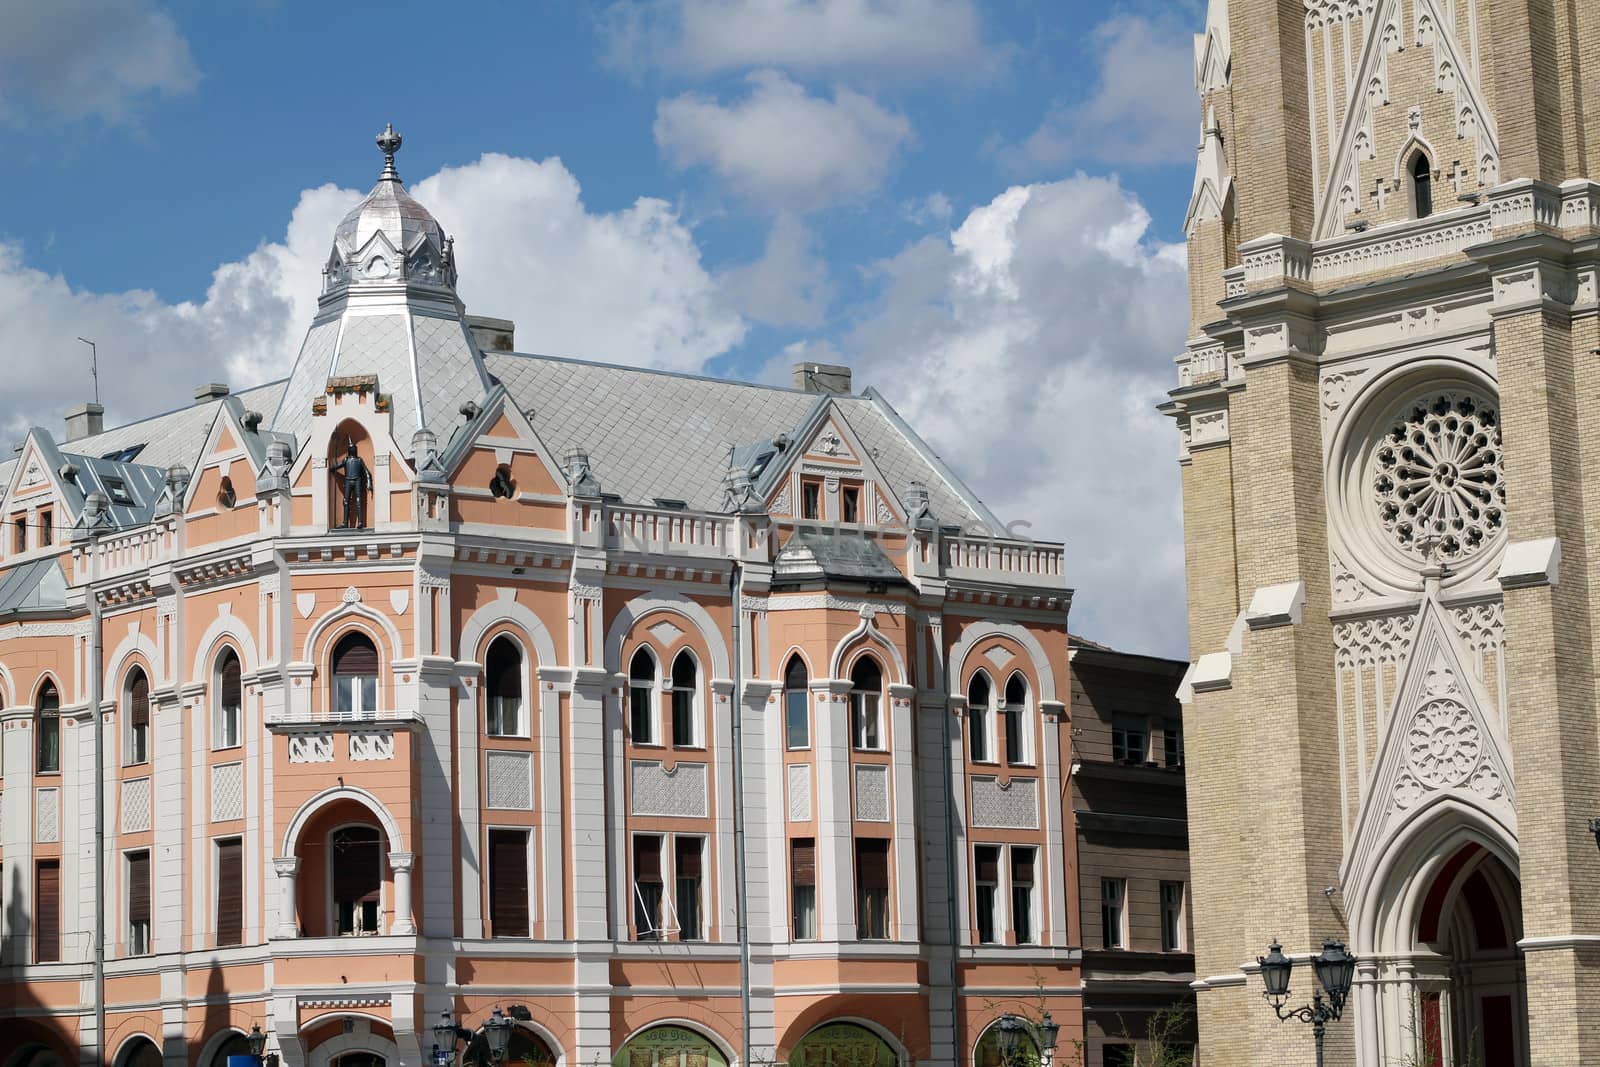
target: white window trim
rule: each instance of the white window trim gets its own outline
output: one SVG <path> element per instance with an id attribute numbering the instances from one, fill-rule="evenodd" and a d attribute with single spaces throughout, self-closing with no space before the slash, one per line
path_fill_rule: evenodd
<path id="1" fill-rule="evenodd" d="M 1101 878 L 1102 895 L 1101 900 L 1103 917 L 1107 901 L 1106 890 L 1108 885 L 1116 885 L 1118 889 L 1115 903 L 1117 907 L 1117 941 L 1105 951 L 1127 951 L 1129 947 L 1128 938 L 1128 887 L 1126 878 Z"/>
<path id="2" fill-rule="evenodd" d="M 889 752 L 889 742 L 887 724 L 883 707 L 884 701 L 882 692 L 869 692 L 852 689 L 849 694 L 850 699 L 852 746 L 855 751 L 870 752 Z M 876 698 L 875 714 L 879 744 L 875 745 L 864 744 L 864 735 L 858 734 L 855 727 L 858 719 L 864 723 L 866 718 L 864 712 L 858 715 L 857 702 L 864 702 L 869 695 Z"/>
<path id="3" fill-rule="evenodd" d="M 1019 705 L 1005 701 L 1005 692 L 996 694 L 1000 709 L 999 713 L 1009 715 L 1009 709 L 1017 707 L 1021 742 L 1020 759 L 1013 763 L 1003 754 L 996 752 L 996 761 L 1004 760 L 1009 766 L 1034 767 L 1038 764 L 1035 749 L 1035 736 L 1037 725 L 1034 702 L 1032 698 L 1032 688 L 1023 676 L 1023 700 Z M 1014 672 L 1007 680 L 1007 689 L 1012 677 L 1017 677 L 1021 672 Z M 1008 722 L 1008 739 L 1011 733 Z"/>
<path id="4" fill-rule="evenodd" d="M 213 663 L 211 680 L 213 699 L 211 742 L 211 751 L 223 751 L 242 747 L 244 711 L 243 704 L 243 662 L 236 651 L 230 647 L 225 651 L 219 652 Z M 231 743 L 227 743 L 224 737 L 222 728 L 226 711 L 222 699 L 222 662 L 231 651 L 240 664 L 241 674 L 241 703 L 237 710 L 237 738 Z"/>
<path id="5" fill-rule="evenodd" d="M 117 712 L 122 721 L 121 735 L 122 739 L 122 767 L 147 767 L 153 764 L 155 700 L 149 674 L 141 667 L 132 667 L 124 674 L 120 691 Z M 147 714 L 144 758 L 136 762 L 132 759 L 134 747 L 133 719 L 131 712 L 133 680 L 136 672 L 144 675 L 150 693 Z"/>
<path id="6" fill-rule="evenodd" d="M 485 736 L 506 739 L 532 739 L 530 688 L 531 679 L 530 659 L 525 645 L 509 631 L 496 632 L 484 648 L 485 665 L 483 679 L 482 720 Z M 514 732 L 493 732 L 489 730 L 490 687 L 487 668 L 488 652 L 500 639 L 510 641 L 517 650 L 519 658 L 519 671 L 520 693 L 518 713 L 518 730 Z"/>
<path id="7" fill-rule="evenodd" d="M 209 935 L 210 942 L 215 948 L 220 926 L 220 845 L 228 840 L 240 842 L 241 868 L 241 945 L 249 944 L 250 916 L 245 891 L 245 835 L 235 833 L 210 838 L 210 907 L 209 911 L 210 929 L 202 933 Z"/>
<path id="8" fill-rule="evenodd" d="M 690 706 L 691 726 L 689 741 L 680 745 L 668 738 L 662 742 L 676 748 L 706 749 L 704 703 L 703 694 L 707 681 L 698 657 L 691 649 L 683 648 L 673 658 L 674 667 L 679 657 L 687 655 L 695 667 L 695 686 L 689 691 L 691 696 Z M 676 721 L 676 703 L 672 695 L 683 691 L 672 684 L 671 669 L 663 675 L 663 689 L 667 694 L 668 707 L 671 712 L 675 729 Z"/>
<path id="9" fill-rule="evenodd" d="M 1033 853 L 1034 880 L 1031 885 L 1028 920 L 1032 936 L 1028 941 L 1016 940 L 1017 945 L 1037 946 L 1045 943 L 1041 926 L 1041 881 L 1042 869 L 1040 858 L 1042 849 L 1034 845 L 1011 845 L 1006 848 L 1004 879 L 1006 883 L 1005 905 L 1008 912 L 1008 931 L 1015 937 L 1016 933 L 1015 924 L 1010 913 L 1014 894 L 1013 873 L 1015 852 L 1024 851 Z"/>
<path id="10" fill-rule="evenodd" d="M 527 939 L 533 939 L 535 924 L 538 920 L 537 904 L 538 900 L 536 828 L 528 825 L 491 823 L 484 826 L 482 856 L 491 857 L 490 845 L 491 831 L 516 832 L 523 834 L 525 855 L 528 926 L 529 931 Z M 492 919 L 493 883 L 493 872 L 491 869 L 482 881 L 484 888 L 484 914 Z M 506 938 L 496 934 L 492 940 L 525 940 L 521 938 Z"/>
<path id="11" fill-rule="evenodd" d="M 973 850 L 974 936 L 979 946 L 1004 946 L 1007 942 L 1007 933 L 1010 929 L 1008 900 L 1009 887 L 1008 850 L 1002 843 L 976 843 Z M 982 942 L 977 919 L 977 888 L 981 884 L 976 875 L 977 865 L 977 851 L 981 848 L 993 849 L 996 853 L 996 875 L 993 913 L 991 917 L 995 939 L 990 942 Z"/>
<path id="12" fill-rule="evenodd" d="M 153 848 L 142 846 L 121 850 L 121 905 L 122 953 L 124 957 L 134 958 L 152 955 L 154 950 L 155 873 Z M 133 925 L 131 915 L 131 895 L 132 883 L 129 871 L 132 855 L 143 852 L 147 857 L 147 871 L 152 885 L 148 887 L 151 910 L 149 928 L 146 932 L 146 944 L 143 952 L 135 952 L 133 948 Z"/>
<path id="13" fill-rule="evenodd" d="M 328 859 L 325 865 L 324 889 L 328 919 L 326 936 L 334 938 L 376 936 L 384 934 L 389 910 L 387 879 L 387 838 L 382 826 L 363 822 L 350 822 L 337 825 L 328 830 L 324 845 Z M 376 830 L 378 838 L 378 854 L 379 892 L 377 916 L 377 929 L 370 933 L 339 934 L 338 929 L 338 903 L 334 894 L 335 865 L 333 859 L 332 838 L 338 831 L 350 828 L 359 828 Z"/>
<path id="14" fill-rule="evenodd" d="M 1176 885 L 1178 889 L 1174 945 L 1170 948 L 1163 947 L 1163 951 L 1181 953 L 1189 951 L 1186 933 L 1186 915 L 1188 904 L 1188 883 L 1184 881 L 1164 879 L 1159 886 L 1161 912 L 1162 936 L 1165 941 L 1165 928 L 1167 912 L 1167 903 L 1164 890 L 1167 885 Z"/>
<path id="15" fill-rule="evenodd" d="M 976 674 L 982 674 L 988 684 L 988 699 L 982 706 L 974 706 L 970 700 L 972 681 L 968 681 L 968 754 L 970 762 L 987 766 L 998 766 L 996 722 L 996 695 L 993 679 L 981 668 Z M 971 753 L 971 738 L 976 732 L 973 726 L 981 724 L 984 752 L 982 759 Z"/>
<path id="16" fill-rule="evenodd" d="M 667 688 L 662 675 L 661 659 L 650 646 L 641 643 L 629 658 L 626 717 L 628 724 L 628 740 L 632 745 L 642 747 L 659 747 L 661 742 L 658 736 L 661 728 L 660 717 L 660 693 Z M 633 695 L 636 690 L 643 690 L 647 687 L 632 676 L 632 665 L 641 652 L 649 657 L 653 670 L 648 689 L 650 702 L 648 721 L 650 725 L 650 738 L 641 740 L 633 730 Z"/>

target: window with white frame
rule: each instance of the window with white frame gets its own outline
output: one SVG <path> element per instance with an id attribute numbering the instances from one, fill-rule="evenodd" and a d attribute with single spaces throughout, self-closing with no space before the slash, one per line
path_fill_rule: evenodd
<path id="1" fill-rule="evenodd" d="M 672 905 L 677 921 L 679 939 L 685 941 L 698 941 L 705 939 L 703 896 L 703 876 L 705 841 L 703 837 L 688 835 L 675 835 L 673 856 L 675 893 Z"/>
<path id="2" fill-rule="evenodd" d="M 638 745 L 656 744 L 655 688 L 657 680 L 656 660 L 648 648 L 641 646 L 632 658 L 629 670 L 629 726 L 632 743 Z"/>
<path id="3" fill-rule="evenodd" d="M 797 940 L 811 940 L 817 938 L 816 851 L 815 838 L 795 838 L 790 843 L 790 874 L 792 890 L 792 939 Z"/>
<path id="4" fill-rule="evenodd" d="M 672 665 L 671 680 L 672 744 L 678 747 L 696 747 L 702 744 L 698 710 L 700 706 L 697 664 L 692 654 L 686 649 L 679 652 Z"/>
<path id="5" fill-rule="evenodd" d="M 796 655 L 791 657 L 785 673 L 784 688 L 785 738 L 786 747 L 790 750 L 802 750 L 810 748 L 810 727 L 808 674 L 804 662 Z"/>
<path id="6" fill-rule="evenodd" d="M 1163 951 L 1182 951 L 1184 947 L 1183 928 L 1183 918 L 1185 887 L 1184 883 L 1179 881 L 1161 881 L 1160 887 L 1162 946 Z"/>
<path id="7" fill-rule="evenodd" d="M 489 736 L 528 736 L 528 724 L 523 713 L 523 661 L 520 648 L 510 637 L 500 636 L 491 643 L 485 657 L 486 729 Z"/>
<path id="8" fill-rule="evenodd" d="M 150 691 L 148 677 L 141 668 L 135 667 L 129 672 L 124 685 L 124 765 L 136 765 L 148 763 L 150 758 L 150 742 L 151 724 Z"/>
<path id="9" fill-rule="evenodd" d="M 58 774 L 60 770 L 60 698 L 54 682 L 47 681 L 40 691 L 36 700 L 35 721 L 36 772 L 40 774 Z"/>
<path id="10" fill-rule="evenodd" d="M 1125 909 L 1126 880 L 1104 877 L 1101 881 L 1102 897 L 1102 943 L 1105 950 L 1126 948 L 1125 923 L 1126 918 Z"/>
<path id="11" fill-rule="evenodd" d="M 1148 724 L 1145 720 L 1124 716 L 1117 716 L 1113 718 L 1112 733 L 1112 759 L 1118 763 L 1139 764 L 1146 762 L 1148 753 Z"/>
<path id="12" fill-rule="evenodd" d="M 213 716 L 213 748 L 224 749 L 240 746 L 242 737 L 242 671 L 239 659 L 232 649 L 225 649 L 218 660 L 216 700 Z"/>
<path id="13" fill-rule="evenodd" d="M 860 750 L 882 751 L 886 746 L 882 718 L 882 672 L 875 659 L 868 656 L 860 658 L 852 672 L 850 700 L 853 746 Z"/>
<path id="14" fill-rule="evenodd" d="M 352 719 L 375 718 L 377 710 L 379 659 L 375 645 L 364 633 L 354 632 L 344 636 L 335 647 L 331 660 L 333 680 L 334 711 L 337 718 Z"/>
<path id="15" fill-rule="evenodd" d="M 705 939 L 707 907 L 704 876 L 706 837 L 697 835 L 634 834 L 633 839 L 633 905 L 635 938 L 639 940 L 670 940 L 696 941 Z"/>
<path id="16" fill-rule="evenodd" d="M 969 684 L 967 706 L 968 745 L 970 759 L 975 762 L 988 762 L 992 760 L 993 745 L 992 740 L 993 729 L 992 688 L 988 675 L 980 669 L 972 678 Z"/>
<path id="17" fill-rule="evenodd" d="M 662 852 L 663 836 L 654 834 L 636 834 L 633 838 L 633 869 L 634 925 L 636 938 L 642 941 L 665 940 L 666 934 L 664 919 L 665 888 Z"/>
<path id="18" fill-rule="evenodd" d="M 979 944 L 992 944 L 998 942 L 1000 890 L 1000 865 L 1001 847 L 993 845 L 979 845 L 974 848 L 975 911 L 977 939 Z"/>
<path id="19" fill-rule="evenodd" d="M 151 952 L 151 885 L 150 851 L 143 850 L 125 854 L 125 865 L 127 913 L 126 953 L 131 956 L 145 955 Z"/>
<path id="20" fill-rule="evenodd" d="M 1028 686 L 1021 672 L 1014 672 L 1008 680 L 1005 693 L 1004 717 L 1006 732 L 1006 760 L 1009 765 L 1030 765 L 1033 761 L 1033 751 L 1031 721 L 1028 711 Z"/>
<path id="21" fill-rule="evenodd" d="M 1035 911 L 1035 861 L 1037 852 L 1035 848 L 1023 846 L 1011 846 L 1010 853 L 1011 922 L 1016 944 L 1035 944 L 1038 939 Z"/>
<path id="22" fill-rule="evenodd" d="M 1163 727 L 1163 751 L 1164 765 L 1168 767 L 1181 767 L 1184 762 L 1183 734 L 1181 720 L 1168 720 Z"/>

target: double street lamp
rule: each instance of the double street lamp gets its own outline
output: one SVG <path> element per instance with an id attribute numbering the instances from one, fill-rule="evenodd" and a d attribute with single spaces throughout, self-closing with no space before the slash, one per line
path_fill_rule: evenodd
<path id="1" fill-rule="evenodd" d="M 1265 987 L 1264 996 L 1272 1005 L 1280 1021 L 1295 1019 L 1313 1025 L 1317 1067 L 1322 1067 L 1326 1024 L 1341 1018 L 1352 985 L 1357 959 L 1347 952 L 1341 940 L 1325 939 L 1322 954 L 1312 958 L 1311 962 L 1320 990 L 1314 989 L 1311 1004 L 1286 1011 L 1283 1006 L 1289 995 L 1289 984 L 1295 961 L 1283 954 L 1281 945 L 1274 939 L 1267 956 L 1258 958 Z"/>
<path id="2" fill-rule="evenodd" d="M 1036 1025 L 1026 1018 L 1009 1012 L 1002 1015 L 998 1023 L 1000 1062 L 1005 1067 L 1019 1067 L 1024 1064 L 1023 1035 L 1028 1034 L 1032 1039 L 1039 1058 L 1039 1067 L 1051 1067 L 1058 1039 L 1060 1026 L 1053 1021 L 1050 1013 L 1045 1011 L 1042 1022 Z"/>
<path id="3" fill-rule="evenodd" d="M 258 1024 L 253 1024 L 250 1033 L 245 1037 L 248 1053 L 256 1062 L 264 1067 L 277 1067 L 278 1057 L 276 1053 L 264 1056 L 267 1037 Z"/>
<path id="4" fill-rule="evenodd" d="M 435 1038 L 436 1063 L 453 1063 L 458 1041 L 466 1041 L 469 1051 L 478 1032 L 460 1026 L 456 1018 L 448 1010 L 441 1013 L 441 1020 L 432 1028 Z M 513 1024 L 512 1019 L 503 1014 L 500 1007 L 496 1006 L 489 1019 L 482 1024 L 481 1031 L 492 1064 L 502 1064 L 507 1057 Z M 485 1062 L 480 1051 L 478 1059 L 480 1066 Z"/>

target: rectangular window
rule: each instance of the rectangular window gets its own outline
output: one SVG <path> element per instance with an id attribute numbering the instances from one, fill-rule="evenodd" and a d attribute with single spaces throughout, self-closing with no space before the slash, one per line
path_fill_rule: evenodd
<path id="1" fill-rule="evenodd" d="M 18 554 L 26 552 L 28 547 L 27 534 L 27 519 L 25 515 L 16 517 L 13 521 L 14 538 L 13 543 L 13 551 Z"/>
<path id="2" fill-rule="evenodd" d="M 1164 765 L 1168 767 L 1181 767 L 1184 762 L 1183 735 L 1181 722 L 1175 721 L 1169 721 L 1165 726 L 1163 732 L 1163 745 Z"/>
<path id="3" fill-rule="evenodd" d="M 811 838 L 793 839 L 790 846 L 790 873 L 792 888 L 792 935 L 794 940 L 809 940 L 817 938 L 816 859 L 815 841 Z"/>
<path id="4" fill-rule="evenodd" d="M 991 944 L 997 941 L 999 877 L 1000 850 L 999 846 L 977 846 L 974 850 L 974 864 L 976 891 L 976 920 L 978 943 Z"/>
<path id="5" fill-rule="evenodd" d="M 809 732 L 809 695 L 807 689 L 787 690 L 784 695 L 786 745 L 789 750 L 799 750 L 808 749 L 810 745 Z"/>
<path id="6" fill-rule="evenodd" d="M 150 941 L 151 927 L 151 893 L 149 851 L 142 851 L 127 854 L 126 861 L 128 922 L 126 949 L 127 954 L 135 956 L 148 954 L 151 949 Z"/>
<path id="7" fill-rule="evenodd" d="M 1124 949 L 1124 904 L 1126 884 L 1124 879 L 1102 879 L 1102 942 L 1105 949 Z"/>
<path id="8" fill-rule="evenodd" d="M 487 733 L 491 736 L 507 736 L 514 737 L 525 736 L 521 726 L 521 696 L 517 694 L 501 694 L 491 692 L 487 699 Z"/>
<path id="9" fill-rule="evenodd" d="M 881 706 L 880 693 L 854 690 L 850 695 L 852 714 L 852 731 L 854 748 L 861 750 L 882 750 L 884 746 L 881 725 Z"/>
<path id="10" fill-rule="evenodd" d="M 1036 941 L 1033 918 L 1034 914 L 1035 849 L 1028 847 L 1012 847 L 1011 852 L 1011 921 L 1017 944 L 1030 944 Z"/>
<path id="11" fill-rule="evenodd" d="M 635 683 L 630 686 L 630 734 L 634 744 L 655 744 L 653 704 L 653 684 L 646 682 L 642 684 Z"/>
<path id="12" fill-rule="evenodd" d="M 662 906 L 664 891 L 662 864 L 662 838 L 655 835 L 635 835 L 634 842 L 634 923 L 637 940 L 660 940 L 662 933 Z"/>
<path id="13" fill-rule="evenodd" d="M 860 513 L 860 502 L 861 490 L 859 486 L 842 486 L 841 491 L 842 522 L 854 524 L 861 522 Z"/>
<path id="14" fill-rule="evenodd" d="M 491 829 L 488 834 L 490 871 L 490 902 L 491 936 L 525 938 L 529 936 L 528 831 L 509 829 Z"/>
<path id="15" fill-rule="evenodd" d="M 373 675 L 336 675 L 335 680 L 335 709 L 338 717 L 350 719 L 375 718 L 377 706 L 377 677 Z"/>
<path id="16" fill-rule="evenodd" d="M 60 770 L 60 730 L 59 707 L 56 698 L 48 696 L 37 712 L 36 771 L 40 774 L 57 774 Z"/>
<path id="17" fill-rule="evenodd" d="M 681 941 L 701 941 L 705 936 L 702 926 L 702 877 L 704 838 L 689 836 L 674 836 L 675 907 Z"/>
<path id="18" fill-rule="evenodd" d="M 1146 763 L 1147 749 L 1147 724 L 1141 720 L 1121 717 L 1113 719 L 1112 738 L 1113 760 L 1120 763 L 1141 764 Z"/>
<path id="19" fill-rule="evenodd" d="M 101 479 L 111 503 L 122 506 L 132 506 L 135 502 L 123 479 L 110 476 L 106 476 Z"/>
<path id="20" fill-rule="evenodd" d="M 60 962 L 60 868 L 58 860 L 39 861 L 36 871 L 35 904 L 34 961 L 38 963 Z"/>
<path id="21" fill-rule="evenodd" d="M 821 520 L 821 486 L 820 482 L 803 481 L 801 488 L 802 510 L 801 518 L 809 520 Z"/>
<path id="22" fill-rule="evenodd" d="M 1183 947 L 1183 933 L 1182 924 L 1184 893 L 1184 882 L 1164 881 L 1160 883 L 1162 943 L 1162 951 L 1181 951 Z"/>
<path id="23" fill-rule="evenodd" d="M 887 939 L 889 935 L 889 841 L 880 839 L 869 839 L 856 841 L 857 939 Z"/>
<path id="24" fill-rule="evenodd" d="M 39 514 L 39 546 L 47 546 L 53 543 L 53 513 L 49 510 L 41 510 Z"/>
<path id="25" fill-rule="evenodd" d="M 1007 763 L 1013 765 L 1024 765 L 1030 763 L 1025 709 L 1023 705 L 1009 703 L 1005 706 L 1004 715 L 1006 734 L 1006 755 Z"/>
<path id="26" fill-rule="evenodd" d="M 216 909 L 216 942 L 219 947 L 243 944 L 243 878 L 242 843 L 239 838 L 219 840 L 216 845 L 217 864 Z"/>
<path id="27" fill-rule="evenodd" d="M 685 747 L 697 745 L 695 714 L 695 692 L 691 689 L 674 688 L 671 695 L 672 717 L 672 742 L 674 746 Z"/>
<path id="28" fill-rule="evenodd" d="M 215 729 L 214 746 L 220 749 L 238 747 L 241 743 L 242 697 L 242 682 L 237 660 L 231 660 L 221 673 L 219 701 Z"/>
<path id="29" fill-rule="evenodd" d="M 991 712 L 987 705 L 969 704 L 968 725 L 970 759 L 975 762 L 989 762 L 991 758 L 990 745 Z"/>

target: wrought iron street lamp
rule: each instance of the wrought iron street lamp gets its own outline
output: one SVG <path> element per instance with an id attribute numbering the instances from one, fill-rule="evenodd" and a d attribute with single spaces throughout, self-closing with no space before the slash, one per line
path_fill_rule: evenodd
<path id="1" fill-rule="evenodd" d="M 472 1031 L 460 1026 L 457 1020 L 449 1010 L 441 1012 L 440 1021 L 433 1026 L 435 1064 L 454 1063 L 457 1043 L 464 1040 L 470 1043 L 474 1035 Z"/>
<path id="2" fill-rule="evenodd" d="M 483 1030 L 486 1036 L 492 1062 L 498 1064 L 505 1061 L 507 1054 L 513 1025 L 512 1020 L 503 1014 L 499 1006 L 495 1006 L 490 1019 L 484 1023 Z"/>
<path id="3" fill-rule="evenodd" d="M 489 1061 L 496 1064 L 505 1062 L 514 1023 L 497 1006 L 478 1032 L 462 1027 L 449 1010 L 441 1013 L 440 1021 L 432 1027 L 435 1039 L 435 1063 L 453 1063 L 458 1042 L 465 1042 L 468 1054 L 475 1055 L 478 1063 L 484 1063 L 483 1050 L 487 1049 Z M 477 1053 L 473 1052 L 475 1043 L 481 1035 L 481 1043 L 476 1043 Z"/>
<path id="4" fill-rule="evenodd" d="M 266 1037 L 258 1024 L 253 1026 L 246 1039 L 249 1055 L 255 1059 L 260 1060 L 265 1049 Z"/>
<path id="5" fill-rule="evenodd" d="M 1031 1036 L 1039 1057 L 1040 1067 L 1051 1067 L 1058 1040 L 1060 1026 L 1054 1022 L 1050 1013 L 1046 1011 L 1041 1022 L 1036 1025 L 1029 1020 L 1012 1013 L 1004 1013 L 998 1022 L 999 1044 L 1002 1065 L 1010 1067 L 1024 1063 L 1022 1051 L 1022 1042 L 1024 1034 Z"/>
<path id="6" fill-rule="evenodd" d="M 1285 1011 L 1284 1004 L 1290 994 L 1289 985 L 1295 961 L 1283 954 L 1281 945 L 1275 940 L 1271 945 L 1267 956 L 1258 958 L 1265 989 L 1264 994 L 1280 1020 L 1295 1019 L 1313 1025 L 1317 1066 L 1322 1067 L 1326 1024 L 1341 1019 L 1352 984 L 1357 960 L 1347 952 L 1343 942 L 1326 938 L 1321 955 L 1312 958 L 1311 962 L 1320 989 L 1313 989 L 1312 1004 Z"/>
<path id="7" fill-rule="evenodd" d="M 1600 846 L 1600 818 L 1596 818 L 1590 822 L 1588 827 L 1590 831 L 1595 837 L 1597 846 Z"/>

